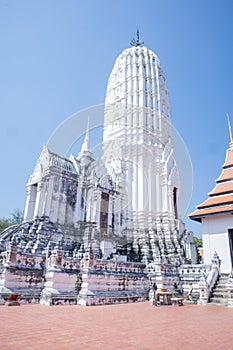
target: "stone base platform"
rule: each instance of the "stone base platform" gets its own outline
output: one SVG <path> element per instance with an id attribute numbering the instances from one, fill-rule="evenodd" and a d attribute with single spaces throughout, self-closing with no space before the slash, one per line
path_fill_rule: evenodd
<path id="1" fill-rule="evenodd" d="M 88 292 L 86 296 L 79 295 L 78 298 L 77 304 L 87 306 L 101 305 L 120 304 L 125 303 L 142 302 L 148 300 L 148 293 L 146 289 L 143 294 L 141 291 L 140 293 L 134 292 L 119 291 L 111 292 L 103 292 L 98 291 L 92 292 Z"/>

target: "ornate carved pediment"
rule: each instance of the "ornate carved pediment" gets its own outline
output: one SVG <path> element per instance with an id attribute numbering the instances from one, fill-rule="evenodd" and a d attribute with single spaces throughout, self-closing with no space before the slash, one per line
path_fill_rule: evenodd
<path id="1" fill-rule="evenodd" d="M 29 184 L 32 183 L 37 183 L 42 179 L 45 174 L 47 174 L 51 167 L 56 169 L 60 172 L 64 172 L 77 175 L 78 174 L 72 161 L 64 158 L 54 153 L 50 152 L 46 146 L 44 146 L 40 156 L 36 164 L 34 171 L 29 180 Z"/>
<path id="2" fill-rule="evenodd" d="M 44 174 L 45 170 L 49 168 L 49 159 L 50 157 L 48 148 L 45 145 L 37 162 L 34 170 L 32 175 L 31 175 L 29 179 L 29 183 L 35 183 L 39 182 L 42 178 Z"/>
<path id="3" fill-rule="evenodd" d="M 75 174 L 77 173 L 75 169 L 74 165 L 71 161 L 60 156 L 54 153 L 50 153 L 49 167 L 50 166 L 51 166 L 55 167 L 61 171 L 65 171 L 66 172 Z"/>

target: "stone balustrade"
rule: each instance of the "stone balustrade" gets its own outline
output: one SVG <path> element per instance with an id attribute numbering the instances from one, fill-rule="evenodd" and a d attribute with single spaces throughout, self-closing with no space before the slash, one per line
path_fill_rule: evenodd
<path id="1" fill-rule="evenodd" d="M 199 297 L 198 304 L 202 305 L 206 305 L 209 301 L 210 296 L 213 289 L 218 279 L 220 272 L 220 265 L 221 263 L 219 258 L 216 252 L 215 252 L 212 259 L 212 263 L 210 266 L 210 270 L 208 274 L 207 273 L 203 273 L 198 284 L 199 292 Z"/>
<path id="2" fill-rule="evenodd" d="M 200 279 L 200 275 L 207 275 L 210 273 L 211 269 L 211 265 L 197 264 L 185 264 L 187 265 L 182 265 L 179 269 L 179 274 L 181 277 L 185 277 L 192 276 L 192 279 L 196 277 L 198 281 Z"/>
<path id="3" fill-rule="evenodd" d="M 205 275 L 201 277 L 199 283 L 198 282 L 199 292 L 199 297 L 198 304 L 202 305 L 206 305 L 209 301 L 210 296 L 213 288 L 217 281 L 219 275 L 219 271 L 215 266 L 210 272 L 206 279 Z"/>
<path id="4" fill-rule="evenodd" d="M 81 260 L 77 258 L 73 259 L 75 258 L 63 258 L 61 264 L 63 269 L 73 271 L 80 271 L 81 265 Z"/>
<path id="5" fill-rule="evenodd" d="M 173 276 L 177 275 L 177 267 L 171 264 L 166 264 L 159 262 L 155 262 L 157 263 L 151 263 L 149 264 L 147 269 L 149 274 L 155 274 L 157 273 L 169 276 Z"/>

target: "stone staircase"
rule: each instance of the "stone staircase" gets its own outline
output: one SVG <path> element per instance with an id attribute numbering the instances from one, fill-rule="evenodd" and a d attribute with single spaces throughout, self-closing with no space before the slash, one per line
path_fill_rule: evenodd
<path id="1" fill-rule="evenodd" d="M 228 275 L 226 274 L 221 274 L 214 288 L 213 289 L 210 299 L 209 304 L 221 306 L 227 306 L 228 304 L 228 296 L 227 289 L 226 285 L 228 280 Z"/>

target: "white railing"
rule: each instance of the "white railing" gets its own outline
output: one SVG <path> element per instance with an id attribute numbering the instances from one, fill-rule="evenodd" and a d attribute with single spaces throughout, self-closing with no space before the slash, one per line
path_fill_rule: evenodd
<path id="1" fill-rule="evenodd" d="M 215 252 L 213 257 L 212 259 L 211 270 L 207 277 L 204 274 L 201 278 L 198 284 L 200 296 L 199 297 L 198 304 L 202 305 L 206 305 L 209 301 L 210 296 L 215 285 L 218 279 L 220 272 L 220 260 L 216 252 Z"/>

